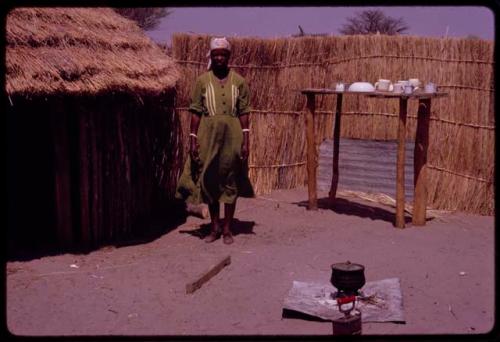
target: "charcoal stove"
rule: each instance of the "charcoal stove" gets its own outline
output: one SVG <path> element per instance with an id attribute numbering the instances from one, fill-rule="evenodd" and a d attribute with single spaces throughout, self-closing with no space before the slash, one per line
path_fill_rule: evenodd
<path id="1" fill-rule="evenodd" d="M 332 321 L 333 335 L 356 335 L 361 334 L 361 311 L 355 308 L 356 302 L 356 296 L 359 295 L 359 291 L 365 283 L 364 266 L 360 264 L 352 263 L 349 261 L 342 263 L 338 263 L 331 265 L 332 272 L 330 282 L 337 290 L 331 297 L 337 301 L 338 310 L 345 315 L 338 319 Z"/>

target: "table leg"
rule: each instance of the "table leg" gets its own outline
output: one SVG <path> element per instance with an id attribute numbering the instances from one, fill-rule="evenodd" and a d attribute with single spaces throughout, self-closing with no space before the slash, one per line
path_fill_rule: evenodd
<path id="1" fill-rule="evenodd" d="M 431 106 L 431 99 L 420 99 L 419 101 L 417 125 L 414 152 L 414 202 L 412 222 L 414 225 L 421 226 L 426 224 L 426 209 L 427 195 L 426 172 L 427 155 L 429 139 L 429 126 Z"/>
<path id="2" fill-rule="evenodd" d="M 334 201 L 335 200 L 339 177 L 339 169 L 338 165 L 339 157 L 339 141 L 340 137 L 341 117 L 341 112 L 343 96 L 342 94 L 337 94 L 337 100 L 335 118 L 334 124 L 333 141 L 333 158 L 332 179 L 331 186 L 329 194 L 329 199 L 331 205 Z"/>
<path id="3" fill-rule="evenodd" d="M 400 98 L 399 114 L 398 135 L 397 165 L 396 186 L 396 215 L 395 226 L 398 228 L 405 228 L 404 210 L 405 204 L 405 193 L 404 188 L 405 182 L 404 178 L 405 150 L 406 119 L 407 115 L 407 98 Z"/>
<path id="4" fill-rule="evenodd" d="M 306 128 L 307 150 L 307 166 L 308 188 L 308 193 L 309 199 L 308 210 L 317 210 L 317 184 L 316 180 L 317 160 L 318 159 L 314 133 L 315 94 L 307 94 L 307 106 L 308 110 L 306 114 Z"/>

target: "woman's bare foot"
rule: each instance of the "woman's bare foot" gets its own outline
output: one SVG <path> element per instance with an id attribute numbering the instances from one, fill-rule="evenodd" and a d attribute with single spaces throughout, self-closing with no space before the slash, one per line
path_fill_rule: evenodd
<path id="1" fill-rule="evenodd" d="M 219 223 L 212 223 L 211 230 L 210 234 L 205 237 L 204 240 L 205 242 L 209 243 L 213 242 L 219 238 L 220 236 L 221 231 Z"/>
<path id="2" fill-rule="evenodd" d="M 234 241 L 231 233 L 223 233 L 223 240 L 224 244 L 232 244 Z"/>
<path id="3" fill-rule="evenodd" d="M 230 228 L 231 226 L 231 220 L 229 220 L 225 219 L 223 225 L 222 229 L 223 241 L 225 244 L 229 244 L 233 243 L 234 239 L 233 241 L 231 230 Z"/>

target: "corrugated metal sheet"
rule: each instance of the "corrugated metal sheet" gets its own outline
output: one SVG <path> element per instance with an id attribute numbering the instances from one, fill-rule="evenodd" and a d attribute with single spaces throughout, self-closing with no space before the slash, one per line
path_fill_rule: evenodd
<path id="1" fill-rule="evenodd" d="M 396 182 L 396 173 L 397 141 L 382 141 L 351 139 L 342 139 L 340 141 L 339 164 L 339 179 L 338 190 L 351 190 L 376 193 L 383 193 L 395 198 Z M 319 151 L 319 164 L 317 177 L 319 190 L 326 191 L 330 189 L 332 174 L 333 140 L 325 140 L 321 145 Z M 414 142 L 406 141 L 405 166 L 405 194 L 408 201 L 413 199 L 413 156 Z"/>

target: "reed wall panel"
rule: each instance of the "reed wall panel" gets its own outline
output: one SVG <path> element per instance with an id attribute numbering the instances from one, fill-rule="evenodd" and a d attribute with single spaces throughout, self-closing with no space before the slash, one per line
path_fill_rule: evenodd
<path id="1" fill-rule="evenodd" d="M 436 38 L 405 36 L 366 35 L 362 36 L 337 36 L 263 39 L 253 38 L 230 38 L 232 49 L 231 67 L 244 76 L 250 84 L 253 111 L 250 116 L 251 130 L 250 176 L 258 195 L 276 189 L 306 185 L 305 98 L 298 90 L 309 87 L 320 88 L 332 87 L 336 82 L 375 81 L 380 78 L 395 80 L 418 78 L 424 83 L 432 80 L 440 89 L 449 93 L 448 97 L 437 99 L 432 102 L 430 128 L 428 201 L 431 207 L 491 215 L 494 211 L 493 193 L 494 189 L 494 117 L 493 42 L 474 39 Z M 383 140 L 396 140 L 399 104 L 397 100 L 384 100 L 346 94 L 343 101 L 341 136 L 347 138 Z M 173 38 L 172 53 L 183 74 L 177 89 L 177 113 L 183 123 L 181 139 L 187 141 L 189 125 L 187 108 L 191 89 L 197 76 L 206 70 L 209 36 L 201 35 L 175 34 Z M 315 118 L 317 142 L 332 138 L 336 96 L 316 96 L 317 114 Z M 417 101 L 411 100 L 408 104 L 407 139 L 415 140 Z M 185 159 L 188 145 L 184 143 L 182 163 Z"/>

